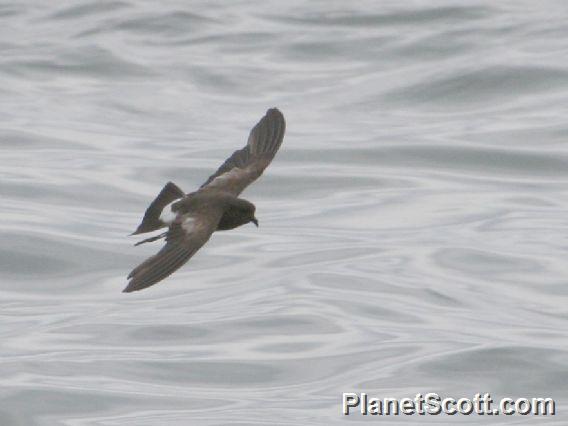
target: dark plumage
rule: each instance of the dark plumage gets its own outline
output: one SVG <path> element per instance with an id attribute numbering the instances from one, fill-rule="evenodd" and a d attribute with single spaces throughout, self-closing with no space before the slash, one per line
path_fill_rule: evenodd
<path id="1" fill-rule="evenodd" d="M 285 130 L 285 120 L 278 108 L 268 109 L 266 114 L 251 131 L 246 146 L 234 152 L 221 166 L 197 191 L 186 195 L 178 186 L 171 182 L 167 183 L 159 194 L 146 210 L 142 221 L 133 235 L 157 230 L 164 227 L 169 227 L 167 231 L 156 236 L 140 241 L 136 245 L 165 238 L 166 244 L 159 252 L 132 270 L 128 277 L 129 282 L 124 292 L 138 291 L 157 283 L 175 271 L 191 258 L 208 240 L 214 231 L 232 229 L 250 222 L 258 226 L 258 222 L 254 215 L 255 207 L 251 202 L 237 197 L 248 185 L 258 178 L 273 159 L 282 142 Z"/>

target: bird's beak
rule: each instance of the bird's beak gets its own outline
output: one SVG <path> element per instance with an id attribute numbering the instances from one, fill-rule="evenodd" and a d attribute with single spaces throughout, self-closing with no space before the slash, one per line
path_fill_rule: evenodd
<path id="1" fill-rule="evenodd" d="M 251 220 L 251 222 L 255 224 L 256 228 L 257 227 L 259 226 L 259 222 L 258 221 L 254 216 Z"/>

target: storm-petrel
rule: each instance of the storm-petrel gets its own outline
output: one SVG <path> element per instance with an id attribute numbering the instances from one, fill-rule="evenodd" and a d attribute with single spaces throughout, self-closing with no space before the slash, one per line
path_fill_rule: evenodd
<path id="1" fill-rule="evenodd" d="M 258 222 L 255 216 L 255 207 L 251 202 L 237 197 L 248 185 L 258 178 L 273 159 L 282 142 L 285 131 L 285 121 L 281 112 L 273 107 L 252 129 L 245 147 L 234 152 L 206 182 L 195 192 L 186 194 L 174 183 L 168 182 L 147 209 L 141 223 L 132 235 L 154 231 L 164 227 L 169 227 L 166 232 L 139 242 L 136 245 L 165 238 L 166 244 L 158 253 L 148 259 L 132 270 L 128 277 L 129 282 L 124 292 L 138 291 L 154 284 L 169 276 L 191 258 L 208 240 L 214 231 L 232 229 L 250 222 L 258 226 Z"/>

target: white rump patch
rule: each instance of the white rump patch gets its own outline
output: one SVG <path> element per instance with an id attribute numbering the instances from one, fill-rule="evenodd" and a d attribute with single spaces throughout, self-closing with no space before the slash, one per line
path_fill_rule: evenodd
<path id="1" fill-rule="evenodd" d="M 159 220 L 169 226 L 173 221 L 175 219 L 176 215 L 172 210 L 172 205 L 178 200 L 176 200 L 171 203 L 165 206 L 160 215 Z"/>

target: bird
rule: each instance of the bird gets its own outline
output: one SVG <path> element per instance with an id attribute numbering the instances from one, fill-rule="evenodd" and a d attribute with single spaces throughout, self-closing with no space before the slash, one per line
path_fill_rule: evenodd
<path id="1" fill-rule="evenodd" d="M 165 244 L 158 253 L 150 257 L 132 270 L 128 276 L 128 283 L 123 292 L 128 293 L 142 290 L 163 280 L 181 267 L 206 243 L 215 231 L 229 230 L 250 223 L 258 226 L 258 220 L 255 216 L 256 206 L 249 201 L 239 197 L 240 193 L 260 176 L 276 155 L 282 143 L 286 127 L 284 116 L 277 108 L 271 108 L 251 130 L 246 145 L 232 154 L 196 191 L 187 194 L 171 181 L 167 183 L 146 210 L 141 223 L 131 235 L 136 235 L 168 228 L 165 232 L 138 242 L 134 246 L 161 239 L 165 239 Z"/>

